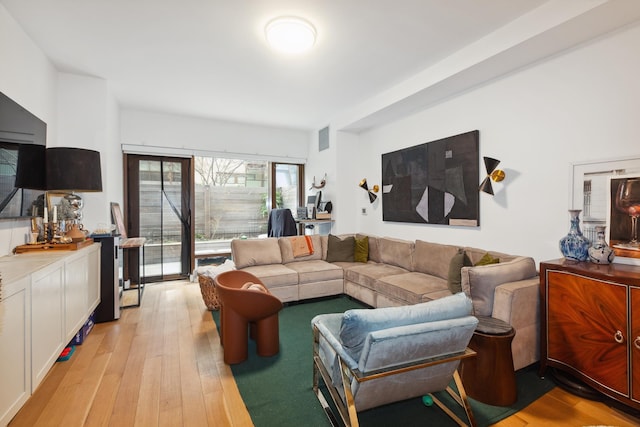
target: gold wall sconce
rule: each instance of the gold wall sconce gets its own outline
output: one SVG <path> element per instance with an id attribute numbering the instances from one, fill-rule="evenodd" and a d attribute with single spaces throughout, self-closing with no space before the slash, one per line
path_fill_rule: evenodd
<path id="1" fill-rule="evenodd" d="M 479 187 L 479 190 L 488 194 L 494 195 L 491 181 L 496 182 L 503 181 L 506 175 L 504 171 L 496 168 L 500 162 L 500 160 L 488 157 L 484 157 L 484 161 L 487 175 Z"/>
<path id="2" fill-rule="evenodd" d="M 377 199 L 377 195 L 375 193 L 379 192 L 379 187 L 378 185 L 374 185 L 370 191 L 369 189 L 366 178 L 365 178 L 360 181 L 359 186 L 368 192 L 370 203 L 372 203 Z"/>

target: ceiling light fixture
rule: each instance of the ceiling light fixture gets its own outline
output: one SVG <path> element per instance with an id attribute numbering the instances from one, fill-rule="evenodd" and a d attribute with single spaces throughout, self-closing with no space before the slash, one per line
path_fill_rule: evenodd
<path id="1" fill-rule="evenodd" d="M 316 30 L 312 24 L 305 20 L 295 17 L 280 17 L 270 21 L 265 28 L 265 32 L 266 40 L 272 48 L 278 51 L 289 54 L 297 54 L 302 53 L 308 50 L 314 45 L 316 38 Z"/>

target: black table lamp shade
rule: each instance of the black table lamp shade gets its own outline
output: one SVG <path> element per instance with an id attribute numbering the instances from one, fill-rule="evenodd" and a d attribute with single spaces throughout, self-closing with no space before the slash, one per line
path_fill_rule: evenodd
<path id="1" fill-rule="evenodd" d="M 19 188 L 37 190 L 46 190 L 45 157 L 45 146 L 33 144 L 21 144 L 18 148 L 18 154 L 15 183 L 15 187 Z"/>
<path id="2" fill-rule="evenodd" d="M 49 191 L 72 192 L 98 192 L 102 191 L 102 187 L 100 153 L 97 151 L 77 148 L 57 147 L 53 147 L 46 150 L 46 187 Z"/>

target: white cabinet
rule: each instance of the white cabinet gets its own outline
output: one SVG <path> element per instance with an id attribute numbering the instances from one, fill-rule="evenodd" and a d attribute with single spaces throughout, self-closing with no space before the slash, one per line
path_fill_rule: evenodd
<path id="1" fill-rule="evenodd" d="M 0 328 L 0 425 L 6 425 L 26 401 L 31 393 L 31 369 L 30 358 L 31 352 L 30 303 L 30 277 L 26 277 L 3 285 L 3 311 Z"/>
<path id="2" fill-rule="evenodd" d="M 0 257 L 0 272 L 3 295 L 2 306 L 3 314 L 0 323 L 0 426 L 6 426 L 44 378 L 62 350 L 88 318 L 99 302 L 100 267 L 99 263 L 100 245 L 95 244 L 76 251 L 56 251 Z"/>
<path id="3" fill-rule="evenodd" d="M 57 262 L 33 273 L 31 283 L 31 305 L 32 327 L 31 335 L 32 345 L 32 392 L 37 387 L 55 361 L 65 345 L 63 331 L 64 314 L 63 309 L 64 286 L 63 282 L 64 272 L 64 263 Z"/>
<path id="4" fill-rule="evenodd" d="M 65 334 L 64 338 L 65 344 L 68 343 L 87 320 L 87 310 L 90 314 L 96 307 L 100 300 L 100 284 L 99 280 L 100 276 L 99 251 L 96 250 L 88 255 L 81 253 L 73 255 L 65 259 L 64 268 L 64 330 Z"/>

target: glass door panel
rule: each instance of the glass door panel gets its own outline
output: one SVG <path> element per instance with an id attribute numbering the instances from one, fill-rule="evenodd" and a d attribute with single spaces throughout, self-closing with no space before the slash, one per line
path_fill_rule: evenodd
<path id="1" fill-rule="evenodd" d="M 289 208 L 291 211 L 295 218 L 297 213 L 297 208 L 305 205 L 300 203 L 300 183 L 299 181 L 300 177 L 299 173 L 300 165 L 292 164 L 275 163 L 274 165 L 275 175 L 275 205 L 272 207 L 279 208 Z"/>
<path id="2" fill-rule="evenodd" d="M 145 247 L 145 268 L 149 280 L 161 280 L 187 276 L 190 271 L 191 262 L 190 253 L 190 218 L 189 159 L 142 156 L 129 156 L 129 192 L 129 212 L 136 220 L 139 235 L 147 239 Z"/>

